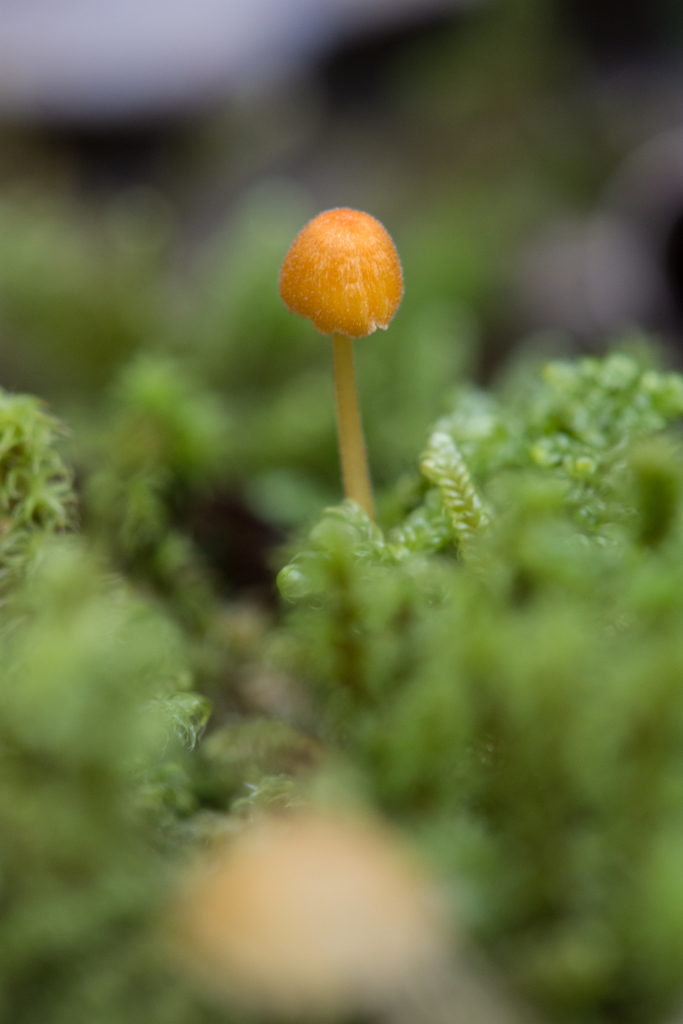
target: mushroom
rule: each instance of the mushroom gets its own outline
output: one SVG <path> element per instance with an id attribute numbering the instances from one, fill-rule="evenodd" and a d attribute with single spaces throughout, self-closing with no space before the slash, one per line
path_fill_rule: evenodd
<path id="1" fill-rule="evenodd" d="M 193 873 L 177 907 L 172 928 L 178 962 L 218 1001 L 244 1006 L 276 1018 L 328 1018 L 385 1009 L 418 992 L 441 972 L 447 958 L 448 931 L 434 881 L 391 829 L 369 817 L 309 809 L 278 816 L 270 814 L 248 825 L 239 836 L 219 843 Z"/>
<path id="2" fill-rule="evenodd" d="M 398 308 L 403 294 L 403 281 L 400 261 L 390 236 L 382 225 L 369 214 L 345 207 L 323 212 L 310 221 L 296 237 L 281 267 L 279 286 L 282 299 L 289 310 L 311 320 L 316 330 L 332 336 L 339 445 L 345 496 L 360 505 L 372 519 L 376 518 L 356 388 L 353 340 L 373 333 L 377 327 L 387 328 Z"/>

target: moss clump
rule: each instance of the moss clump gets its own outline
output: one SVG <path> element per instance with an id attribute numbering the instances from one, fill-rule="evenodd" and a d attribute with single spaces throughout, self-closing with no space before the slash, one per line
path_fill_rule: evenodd
<path id="1" fill-rule="evenodd" d="M 171 962 L 159 929 L 181 865 L 192 852 L 232 835 L 264 810 L 296 808 L 340 793 L 372 805 L 413 837 L 453 890 L 458 929 L 486 951 L 514 988 L 550 1020 L 645 1023 L 672 1013 L 683 991 L 683 456 L 677 430 L 683 411 L 683 378 L 617 354 L 521 372 L 495 394 L 467 390 L 432 431 L 413 483 L 396 491 L 404 516 L 386 534 L 352 503 L 327 510 L 279 578 L 286 610 L 274 620 L 225 605 L 187 537 L 185 543 L 202 588 L 187 594 L 182 574 L 156 575 L 157 555 L 176 532 L 176 496 L 215 478 L 224 420 L 205 410 L 201 390 L 180 380 L 169 364 L 139 363 L 124 378 L 117 412 L 97 442 L 101 463 L 85 485 L 90 501 L 85 533 L 75 532 L 69 476 L 54 450 L 55 425 L 32 399 L 5 399 L 14 423 L 16 473 L 6 511 L 22 557 L 8 576 L 0 619 L 0 1011 L 14 1023 L 182 1024 L 238 1020 L 232 1008 L 211 1008 Z M 138 516 L 130 495 L 135 480 L 154 497 L 155 516 Z"/>
<path id="2" fill-rule="evenodd" d="M 464 394 L 430 439 L 422 464 L 424 499 L 387 539 L 354 507 L 330 510 L 280 578 L 283 594 L 295 602 L 280 648 L 284 662 L 312 686 L 325 739 L 359 767 L 378 805 L 421 837 L 443 871 L 460 880 L 461 907 L 472 932 L 527 997 L 556 1019 L 649 1020 L 672 1010 L 683 988 L 683 870 L 683 812 L 683 791 L 679 781 L 683 743 L 683 536 L 680 502 L 683 454 L 669 427 L 683 414 L 683 379 L 647 368 L 620 353 L 605 359 L 551 364 L 507 395 Z"/>
<path id="3" fill-rule="evenodd" d="M 0 566 L 3 589 L 15 582 L 45 537 L 72 528 L 76 518 L 76 504 L 72 486 L 72 475 L 55 447 L 56 440 L 65 434 L 65 429 L 60 422 L 46 412 L 39 400 L 27 395 L 11 395 L 0 389 Z"/>

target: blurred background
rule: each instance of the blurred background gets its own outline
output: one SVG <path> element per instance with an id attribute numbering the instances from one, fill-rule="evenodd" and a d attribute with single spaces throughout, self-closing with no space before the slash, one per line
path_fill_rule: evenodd
<path id="1" fill-rule="evenodd" d="M 0 385 L 39 394 L 71 426 L 70 455 L 82 480 L 96 468 L 120 421 L 127 423 L 126 458 L 140 468 L 162 438 L 176 485 L 173 513 L 206 554 L 225 591 L 271 592 L 273 548 L 315 519 L 324 505 L 340 501 L 329 344 L 283 307 L 277 293 L 277 270 L 295 234 L 317 211 L 347 205 L 369 211 L 388 226 L 404 263 L 405 300 L 391 328 L 357 344 L 361 397 L 382 521 L 391 526 L 429 426 L 443 413 L 464 377 L 490 382 L 513 350 L 544 352 L 601 351 L 610 339 L 654 332 L 674 365 L 683 363 L 683 8 L 672 0 L 409 0 L 122 0 L 114 6 L 101 0 L 27 0 L 0 4 Z M 206 424 L 189 441 L 174 418 L 181 407 Z"/>

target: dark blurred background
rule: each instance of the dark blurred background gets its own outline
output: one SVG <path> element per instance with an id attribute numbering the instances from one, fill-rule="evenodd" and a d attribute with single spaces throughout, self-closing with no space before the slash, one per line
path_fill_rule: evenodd
<path id="1" fill-rule="evenodd" d="M 0 5 L 0 384 L 41 394 L 72 425 L 72 458 L 84 471 L 97 460 L 98 437 L 122 400 L 153 404 L 171 373 L 221 408 L 227 433 L 221 478 L 187 514 L 235 581 L 266 578 L 267 550 L 292 528 L 303 527 L 339 495 L 328 344 L 283 308 L 277 294 L 277 270 L 296 231 L 319 210 L 347 204 L 373 213 L 391 230 L 404 264 L 406 300 L 388 332 L 357 344 L 364 417 L 384 522 L 391 524 L 397 487 L 406 485 L 429 426 L 446 410 L 463 378 L 492 381 L 511 352 L 601 351 L 611 340 L 653 332 L 673 365 L 683 363 L 683 8 L 674 0 L 322 0 L 127 0 L 114 6 L 99 0 L 27 1 Z"/>

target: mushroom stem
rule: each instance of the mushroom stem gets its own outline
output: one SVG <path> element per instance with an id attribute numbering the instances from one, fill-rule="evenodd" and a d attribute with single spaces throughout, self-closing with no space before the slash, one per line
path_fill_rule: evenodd
<path id="1" fill-rule="evenodd" d="M 374 521 L 375 512 L 365 444 L 358 401 L 354 365 L 354 338 L 335 333 L 332 337 L 339 446 L 345 496 L 360 505 Z"/>

